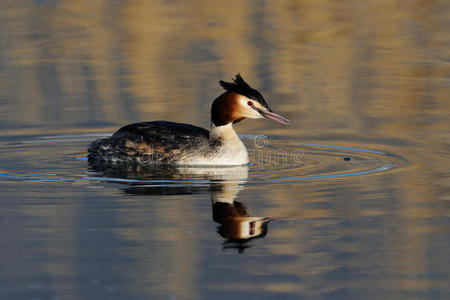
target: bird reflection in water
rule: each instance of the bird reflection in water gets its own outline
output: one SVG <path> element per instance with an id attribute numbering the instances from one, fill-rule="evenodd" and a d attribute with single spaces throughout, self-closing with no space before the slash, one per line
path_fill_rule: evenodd
<path id="1" fill-rule="evenodd" d="M 238 183 L 233 181 L 229 182 L 226 181 L 216 182 L 211 182 L 211 195 L 213 216 L 213 220 L 220 224 L 217 231 L 225 240 L 223 244 L 223 249 L 237 249 L 240 254 L 246 249 L 250 247 L 248 242 L 253 239 L 265 237 L 267 231 L 267 226 L 269 219 L 265 217 L 251 217 L 247 212 L 246 206 L 242 203 L 234 200 L 242 186 Z"/>
<path id="2" fill-rule="evenodd" d="M 142 165 L 98 164 L 90 162 L 89 170 L 95 173 L 95 176 L 105 178 L 106 183 L 110 179 L 115 182 L 116 178 L 132 180 L 127 182 L 123 182 L 126 187 L 122 189 L 125 193 L 147 195 L 186 195 L 210 193 L 212 204 L 212 212 L 213 220 L 219 224 L 217 231 L 225 240 L 223 244 L 223 249 L 235 249 L 240 253 L 251 246 L 249 242 L 254 239 L 262 238 L 267 234 L 269 218 L 265 217 L 253 217 L 248 214 L 246 206 L 242 203 L 235 200 L 240 190 L 244 189 L 244 184 L 248 176 L 248 166 L 218 167 L 186 167 L 163 165 L 144 166 Z"/>

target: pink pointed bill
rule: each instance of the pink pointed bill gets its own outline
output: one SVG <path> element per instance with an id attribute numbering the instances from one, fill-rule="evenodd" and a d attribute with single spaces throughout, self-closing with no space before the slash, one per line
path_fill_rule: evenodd
<path id="1" fill-rule="evenodd" d="M 265 109 L 257 109 L 258 112 L 264 117 L 268 119 L 273 120 L 286 125 L 290 125 L 290 121 L 282 116 L 280 115 Z"/>

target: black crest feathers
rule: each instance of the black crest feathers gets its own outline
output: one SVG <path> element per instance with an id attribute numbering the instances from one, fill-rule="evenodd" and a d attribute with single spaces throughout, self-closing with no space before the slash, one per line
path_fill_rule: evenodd
<path id="1" fill-rule="evenodd" d="M 259 103 L 265 107 L 270 110 L 270 109 L 264 98 L 259 91 L 256 90 L 249 86 L 244 80 L 238 72 L 233 80 L 233 82 L 226 82 L 221 80 L 219 83 L 227 92 L 234 92 L 241 95 L 245 96 L 250 99 L 258 101 Z"/>

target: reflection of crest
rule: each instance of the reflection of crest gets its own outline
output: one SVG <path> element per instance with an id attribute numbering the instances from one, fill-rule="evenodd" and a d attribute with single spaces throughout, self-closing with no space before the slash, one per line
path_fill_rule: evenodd
<path id="1" fill-rule="evenodd" d="M 218 167 L 199 167 L 164 165 L 151 165 L 145 166 L 137 164 L 90 164 L 90 171 L 96 172 L 96 176 L 100 176 L 106 181 L 122 182 L 125 187 L 123 191 L 131 194 L 154 195 L 172 195 L 203 194 L 210 193 L 211 197 L 214 221 L 219 223 L 218 232 L 225 239 L 224 249 L 233 248 L 242 253 L 244 249 L 249 248 L 248 242 L 253 239 L 264 237 L 267 232 L 267 226 L 269 219 L 264 217 L 252 217 L 248 215 L 246 207 L 242 203 L 234 201 L 239 191 L 243 189 L 243 185 L 248 175 L 248 166 Z"/>
<path id="2" fill-rule="evenodd" d="M 241 202 L 233 202 L 232 204 L 223 202 L 213 203 L 213 220 L 221 225 L 218 228 L 218 233 L 227 240 L 224 243 L 224 248 L 236 248 L 241 253 L 244 249 L 249 247 L 247 244 L 251 239 L 264 237 L 267 232 L 267 226 L 269 219 L 264 217 L 250 217 L 247 213 L 246 207 Z"/>

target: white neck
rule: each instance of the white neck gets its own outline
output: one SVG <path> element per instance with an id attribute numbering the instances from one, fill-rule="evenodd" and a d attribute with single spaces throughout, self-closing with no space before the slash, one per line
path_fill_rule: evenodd
<path id="1" fill-rule="evenodd" d="M 227 124 L 222 126 L 215 126 L 212 122 L 210 129 L 210 141 L 214 141 L 218 140 L 220 143 L 219 150 L 220 160 L 226 165 L 240 165 L 248 163 L 248 156 L 247 151 L 244 145 L 234 130 L 231 122 Z"/>
<path id="2" fill-rule="evenodd" d="M 238 140 L 240 141 L 239 137 L 238 136 L 232 126 L 232 122 L 228 123 L 228 124 L 220 126 L 215 126 L 212 122 L 210 129 L 210 140 L 214 140 L 218 138 L 220 138 L 222 142 L 224 144 Z"/>

